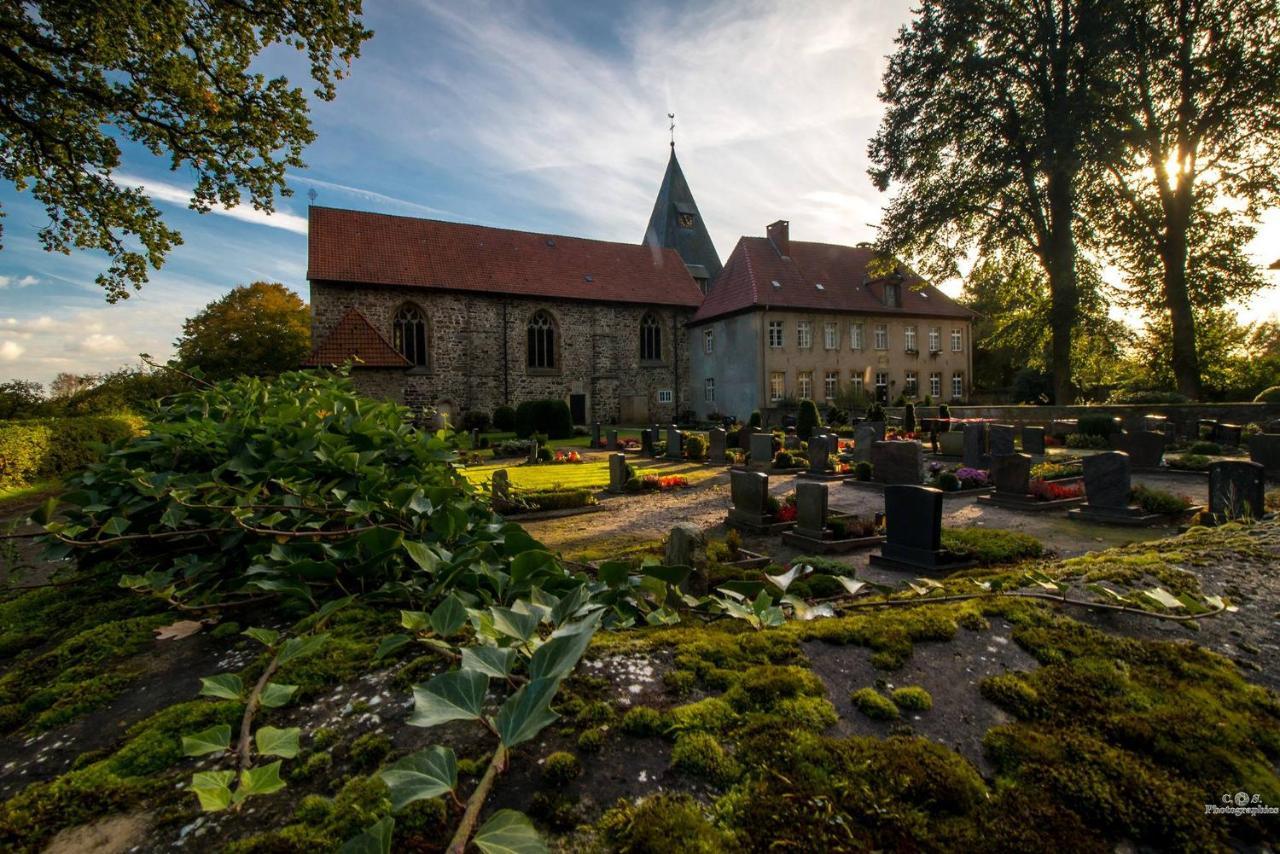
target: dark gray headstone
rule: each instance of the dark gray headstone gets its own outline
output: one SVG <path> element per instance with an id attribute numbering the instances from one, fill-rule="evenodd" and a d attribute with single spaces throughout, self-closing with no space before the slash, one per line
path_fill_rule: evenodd
<path id="1" fill-rule="evenodd" d="M 871 428 L 875 431 L 876 439 L 878 441 L 882 441 L 885 439 L 886 427 L 885 423 L 881 421 L 876 422 L 865 422 L 867 426 Z"/>
<path id="2" fill-rule="evenodd" d="M 1078 419 L 1058 419 L 1051 422 L 1048 431 L 1050 435 L 1057 436 L 1062 436 L 1069 435 L 1077 431 Z"/>
<path id="3" fill-rule="evenodd" d="M 1209 510 L 1215 515 L 1233 519 L 1247 517 L 1258 520 L 1265 512 L 1265 469 L 1259 463 L 1240 461 L 1218 461 L 1209 465 Z"/>
<path id="4" fill-rule="evenodd" d="M 616 429 L 612 429 L 607 432 L 606 449 L 610 451 L 616 451 L 618 448 L 618 432 Z"/>
<path id="5" fill-rule="evenodd" d="M 1024 453 L 1001 455 L 993 454 L 991 460 L 991 479 L 998 494 L 1005 495 L 1027 496 L 1030 492 L 1030 480 L 1031 456 Z"/>
<path id="6" fill-rule="evenodd" d="M 1083 457 L 1083 468 L 1086 498 L 1088 506 L 1106 509 L 1122 509 L 1129 507 L 1131 487 L 1131 470 L 1129 456 L 1123 452 L 1111 451 Z"/>
<path id="7" fill-rule="evenodd" d="M 661 428 L 656 424 L 652 424 L 650 428 L 652 437 L 652 445 L 650 451 L 650 456 L 654 457 L 658 457 L 658 446 L 662 436 Z"/>
<path id="8" fill-rule="evenodd" d="M 964 442 L 964 436 L 962 432 L 958 431 L 951 431 L 939 434 L 939 453 L 945 456 L 960 457 L 963 455 Z"/>
<path id="9" fill-rule="evenodd" d="M 1023 426 L 1021 431 L 1022 447 L 1023 452 L 1028 454 L 1039 455 L 1045 454 L 1045 428 L 1036 426 Z"/>
<path id="10" fill-rule="evenodd" d="M 1006 455 L 1015 453 L 1015 427 L 1011 425 L 991 424 L 988 430 L 988 446 L 990 455 Z"/>
<path id="11" fill-rule="evenodd" d="M 1238 447 L 1242 441 L 1243 433 L 1243 429 L 1240 425 L 1224 424 L 1218 424 L 1215 433 L 1215 441 L 1224 446 L 1229 447 Z"/>
<path id="12" fill-rule="evenodd" d="M 738 446 L 742 451 L 750 451 L 750 438 L 753 433 L 753 429 L 748 427 L 743 427 L 737 432 L 738 442 Z"/>
<path id="13" fill-rule="evenodd" d="M 708 461 L 714 464 L 719 465 L 724 463 L 727 450 L 727 432 L 722 428 L 715 428 L 709 431 L 708 456 Z"/>
<path id="14" fill-rule="evenodd" d="M 479 429 L 472 429 L 470 432 L 471 450 L 478 450 L 480 445 L 480 433 Z"/>
<path id="15" fill-rule="evenodd" d="M 830 451 L 828 447 L 827 436 L 822 434 L 815 434 L 809 439 L 807 448 L 808 466 L 808 471 L 817 474 L 825 473 L 828 469 L 828 462 Z"/>
<path id="16" fill-rule="evenodd" d="M 1262 465 L 1268 474 L 1274 477 L 1280 474 L 1280 433 L 1263 433 L 1252 436 L 1249 441 L 1250 459 L 1254 462 Z"/>
<path id="17" fill-rule="evenodd" d="M 601 436 L 601 423 L 597 421 L 592 423 L 590 440 L 592 449 L 600 448 Z"/>
<path id="18" fill-rule="evenodd" d="M 682 459 L 682 446 L 683 434 L 673 425 L 666 430 L 666 450 L 665 457 L 668 459 Z"/>
<path id="19" fill-rule="evenodd" d="M 923 450 L 920 441 L 882 441 L 872 444 L 871 461 L 873 468 L 873 477 L 876 482 L 887 484 L 922 484 Z"/>
<path id="20" fill-rule="evenodd" d="M 879 440 L 876 431 L 871 424 L 858 424 L 854 429 L 854 440 L 853 457 L 856 462 L 871 461 L 871 449 L 874 443 Z"/>
<path id="21" fill-rule="evenodd" d="M 609 491 L 615 493 L 623 492 L 627 477 L 627 466 L 625 454 L 612 452 L 609 456 Z"/>
<path id="22" fill-rule="evenodd" d="M 786 450 L 798 450 L 801 444 L 801 439 L 793 432 L 789 432 L 784 436 L 783 443 L 783 448 Z"/>
<path id="23" fill-rule="evenodd" d="M 664 554 L 664 564 L 668 566 L 694 566 L 697 548 L 703 541 L 703 535 L 701 530 L 698 526 L 688 523 L 680 523 L 671 529 L 668 536 Z"/>
<path id="24" fill-rule="evenodd" d="M 764 521 L 766 500 L 768 495 L 768 475 L 762 472 L 750 472 L 733 469 L 730 473 L 732 507 L 730 511 L 730 519 L 758 525 Z"/>
<path id="25" fill-rule="evenodd" d="M 966 467 L 978 469 L 986 468 L 988 462 L 987 458 L 986 443 L 987 423 L 983 422 L 969 422 L 964 424 L 963 433 L 963 462 Z"/>
<path id="26" fill-rule="evenodd" d="M 647 456 L 654 456 L 654 436 L 650 429 L 646 428 L 641 430 L 641 452 Z"/>
<path id="27" fill-rule="evenodd" d="M 821 483 L 801 480 L 796 484 L 797 512 L 795 532 L 800 535 L 814 539 L 822 539 L 826 524 L 828 508 L 828 491 L 826 485 Z"/>
<path id="28" fill-rule="evenodd" d="M 510 484 L 509 475 L 506 469 L 500 469 L 493 472 L 491 483 L 491 492 L 492 498 L 496 501 L 508 501 L 510 498 Z"/>
<path id="29" fill-rule="evenodd" d="M 528 459 L 528 463 L 535 463 L 539 462 L 539 443 L 535 440 L 531 440 L 530 449 Z"/>
<path id="30" fill-rule="evenodd" d="M 1156 468 L 1162 465 L 1166 440 L 1163 433 L 1154 431 L 1141 431 L 1134 433 L 1127 434 L 1125 450 L 1129 453 L 1131 466 L 1138 468 Z"/>
<path id="31" fill-rule="evenodd" d="M 772 461 L 773 452 L 772 448 L 773 438 L 769 433 L 751 434 L 750 447 L 750 463 L 752 467 L 762 468 L 769 466 Z"/>
<path id="32" fill-rule="evenodd" d="M 941 490 L 923 486 L 891 485 L 885 488 L 886 548 L 882 550 L 886 557 L 892 557 L 889 546 L 916 550 L 938 551 L 941 547 L 941 527 L 943 494 Z"/>
<path id="33" fill-rule="evenodd" d="M 1275 419 L 1267 422 L 1263 427 L 1263 432 L 1270 434 L 1280 434 L 1280 419 Z"/>

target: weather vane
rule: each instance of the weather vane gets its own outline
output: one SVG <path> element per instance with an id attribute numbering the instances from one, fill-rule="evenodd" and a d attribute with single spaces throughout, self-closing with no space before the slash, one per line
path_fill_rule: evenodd
<path id="1" fill-rule="evenodd" d="M 314 188 L 312 188 L 307 193 L 309 200 L 313 205 L 318 195 L 318 194 Z"/>
<path id="2" fill-rule="evenodd" d="M 667 113 L 670 120 L 670 126 L 669 128 L 671 136 L 670 143 L 671 147 L 674 148 L 674 129 L 675 125 L 674 123 L 675 113 Z"/>

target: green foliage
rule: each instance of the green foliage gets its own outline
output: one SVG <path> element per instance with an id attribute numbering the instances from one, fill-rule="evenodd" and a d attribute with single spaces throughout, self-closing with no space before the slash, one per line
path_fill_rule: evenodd
<path id="1" fill-rule="evenodd" d="M 871 462 L 863 460 L 857 463 L 854 468 L 854 472 L 856 480 L 866 482 L 871 480 L 873 472 L 873 467 Z"/>
<path id="2" fill-rule="evenodd" d="M 817 428 L 822 426 L 820 416 L 816 404 L 811 399 L 800 400 L 796 432 L 801 439 L 806 441 L 811 438 Z"/>
<path id="3" fill-rule="evenodd" d="M 1188 454 L 1204 456 L 1214 456 L 1221 455 L 1222 449 L 1218 443 L 1210 441 L 1195 441 L 1188 448 Z"/>
<path id="4" fill-rule="evenodd" d="M 839 719 L 839 715 L 832 703 L 824 697 L 814 696 L 797 696 L 779 701 L 774 707 L 774 714 L 789 726 L 816 732 L 821 732 L 834 725 Z"/>
<path id="5" fill-rule="evenodd" d="M 1176 514 L 1184 512 L 1190 507 L 1190 503 L 1181 496 L 1140 484 L 1133 487 L 1131 497 L 1145 512 L 1156 514 Z"/>
<path id="6" fill-rule="evenodd" d="M 126 415 L 59 417 L 34 420 L 0 422 L 0 488 L 24 486 L 39 480 L 66 475 L 100 459 L 112 444 L 139 435 L 142 430 L 142 419 Z"/>
<path id="7" fill-rule="evenodd" d="M 933 704 L 932 697 L 927 690 L 918 686 L 904 686 L 893 690 L 891 694 L 891 701 L 900 709 L 906 711 L 927 711 L 931 709 Z"/>
<path id="8" fill-rule="evenodd" d="M 965 556 L 983 566 L 1011 563 L 1041 556 L 1044 551 L 1043 546 L 1033 536 L 1019 532 L 996 529 L 974 528 L 948 528 L 943 530 L 942 541 L 943 548 Z"/>
<path id="9" fill-rule="evenodd" d="M 898 708 L 894 702 L 871 687 L 864 687 L 851 692 L 851 700 L 854 706 L 866 716 L 875 720 L 893 720 L 899 716 Z"/>
<path id="10" fill-rule="evenodd" d="M 1263 403 L 1280 403 L 1280 385 L 1273 385 L 1258 393 L 1254 398 L 1254 402 Z"/>
<path id="11" fill-rule="evenodd" d="M 43 388 L 39 382 L 15 379 L 0 383 L 0 420 L 28 419 L 41 415 L 45 401 Z"/>
<path id="12" fill-rule="evenodd" d="M 500 432 L 511 432 L 515 430 L 516 422 L 516 413 L 515 409 L 507 405 L 501 405 L 494 410 L 493 417 L 493 425 L 494 429 Z"/>
<path id="13" fill-rule="evenodd" d="M 1113 393 L 1106 402 L 1114 404 L 1176 404 L 1189 402 L 1187 396 L 1178 392 L 1153 390 L 1124 390 Z"/>
<path id="14" fill-rule="evenodd" d="M 703 730 L 711 732 L 723 732 L 735 723 L 738 716 L 731 705 L 720 697 L 710 697 L 696 702 L 671 708 L 668 713 L 671 727 L 674 731 Z"/>
<path id="15" fill-rule="evenodd" d="M 702 436 L 698 434 L 691 434 L 686 437 L 685 442 L 685 455 L 688 460 L 700 461 L 705 459 L 707 451 L 707 440 Z"/>
<path id="16" fill-rule="evenodd" d="M 951 492 L 959 490 L 961 485 L 960 481 L 955 472 L 945 471 L 940 473 L 937 479 L 937 485 L 941 490 Z"/>
<path id="17" fill-rule="evenodd" d="M 198 369 L 207 380 L 232 379 L 241 375 L 274 376 L 297 367 L 310 354 L 310 309 L 293 291 L 278 283 L 256 282 L 249 285 L 236 287 L 184 322 L 182 334 L 176 344 L 178 360 L 185 369 Z"/>
<path id="18" fill-rule="evenodd" d="M 1114 416 L 1105 414 L 1087 414 L 1079 417 L 1077 424 L 1077 431 L 1087 436 L 1107 437 L 1115 433 L 1120 432 L 1121 428 Z"/>
<path id="19" fill-rule="evenodd" d="M 1076 432 L 1067 435 L 1065 444 L 1068 448 L 1079 449 L 1086 449 L 1105 450 L 1110 448 L 1110 444 L 1106 437 L 1102 436 L 1092 435 Z"/>
<path id="20" fill-rule="evenodd" d="M 567 439 L 573 436 L 573 426 L 571 414 L 567 403 L 563 400 L 542 399 L 522 402 L 516 409 L 514 431 L 519 438 L 528 438 L 538 433 L 544 434 L 551 439 Z"/>
<path id="21" fill-rule="evenodd" d="M 728 836 L 708 821 L 697 801 L 685 793 L 662 793 L 635 803 L 622 798 L 600 818 L 597 827 L 615 850 L 629 854 L 665 854 L 674 850 L 691 854 L 715 854 L 735 848 Z"/>
<path id="22" fill-rule="evenodd" d="M 3 178 L 30 191 L 49 216 L 39 236 L 46 251 L 103 250 L 111 263 L 96 279 L 113 302 L 147 280 L 147 265 L 158 268 L 182 235 L 166 226 L 146 191 L 111 176 L 120 165 L 123 140 L 166 160 L 172 168 L 193 172 L 192 207 L 201 211 L 238 204 L 244 192 L 254 207 L 271 212 L 277 190 L 286 195 L 285 170 L 303 166 L 302 149 L 316 138 L 308 118 L 308 95 L 281 76 L 268 79 L 256 57 L 274 46 L 290 45 L 307 54 L 304 63 L 315 83 L 314 96 L 327 101 L 370 32 L 361 25 L 359 3 L 346 0 L 322 9 L 305 3 L 285 2 L 261 6 L 176 4 L 159 9 L 138 4 L 75 10 L 44 3 L 7 11 L 4 26 L 11 39 L 8 80 L 11 103 L 18 105 L 0 120 L 0 134 L 6 142 Z"/>
<path id="23" fill-rule="evenodd" d="M 753 410 L 749 418 L 748 427 L 753 431 L 762 427 L 763 423 L 763 419 L 760 410 Z"/>
<path id="24" fill-rule="evenodd" d="M 348 757 L 355 767 L 362 770 L 366 770 L 379 764 L 392 750 L 392 742 L 386 735 L 376 732 L 370 732 L 357 737 L 348 748 Z"/>

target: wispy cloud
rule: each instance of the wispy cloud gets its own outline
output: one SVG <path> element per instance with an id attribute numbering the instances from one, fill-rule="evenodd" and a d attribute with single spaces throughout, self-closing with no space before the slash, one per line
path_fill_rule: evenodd
<path id="1" fill-rule="evenodd" d="M 231 207 L 213 206 L 210 213 L 250 223 L 282 229 L 303 235 L 307 233 L 307 218 L 279 209 L 272 213 L 256 209 L 252 205 L 241 203 Z M 192 198 L 190 190 L 174 184 L 116 172 L 113 178 L 117 184 L 142 188 L 153 200 L 188 207 Z"/>
<path id="2" fill-rule="evenodd" d="M 320 188 L 334 191 L 339 194 L 373 203 L 378 206 L 392 208 L 437 218 L 466 219 L 462 215 L 452 211 L 426 205 L 367 189 L 319 179 L 295 173 L 287 173 L 287 179 L 291 182 L 299 182 Z M 323 204 L 325 200 L 317 198 L 317 202 Z"/>
<path id="3" fill-rule="evenodd" d="M 21 288 L 29 287 L 40 283 L 40 279 L 32 275 L 26 275 L 19 277 L 0 275 L 0 288 L 6 288 L 10 287 Z"/>

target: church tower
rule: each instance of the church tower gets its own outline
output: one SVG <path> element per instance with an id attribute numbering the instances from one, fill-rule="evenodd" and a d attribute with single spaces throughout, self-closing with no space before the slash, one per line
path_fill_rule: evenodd
<path id="1" fill-rule="evenodd" d="M 675 249 L 685 263 L 690 273 L 704 293 L 723 267 L 675 154 L 673 139 L 668 165 L 645 233 L 644 242 L 650 246 Z"/>

